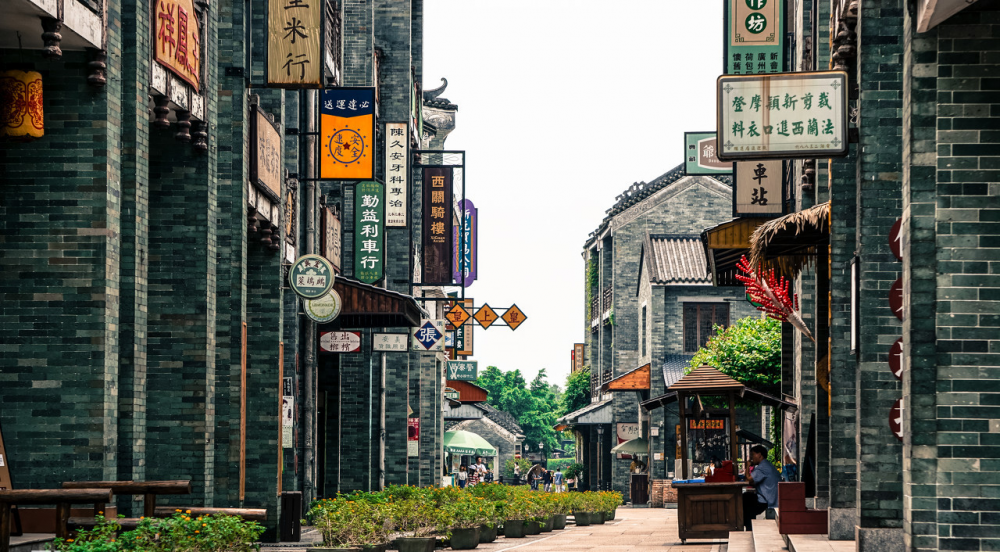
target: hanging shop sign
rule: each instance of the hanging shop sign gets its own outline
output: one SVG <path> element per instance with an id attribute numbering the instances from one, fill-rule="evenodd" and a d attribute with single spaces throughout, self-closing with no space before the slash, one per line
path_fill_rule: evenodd
<path id="1" fill-rule="evenodd" d="M 455 328 L 460 328 L 472 317 L 462 304 L 455 303 L 445 316 L 451 326 Z"/>
<path id="2" fill-rule="evenodd" d="M 902 399 L 897 399 L 889 412 L 889 427 L 893 434 L 901 441 L 903 441 L 903 416 L 902 412 L 903 406 Z"/>
<path id="3" fill-rule="evenodd" d="M 252 109 L 250 135 L 250 181 L 267 196 L 277 202 L 281 196 L 281 187 L 283 167 L 281 154 L 283 147 L 282 138 L 276 125 L 271 120 L 258 106 L 254 105 Z"/>
<path id="4" fill-rule="evenodd" d="M 324 257 L 313 254 L 300 256 L 289 269 L 289 280 L 290 286 L 295 293 L 306 299 L 317 299 L 324 296 L 331 290 L 335 278 L 332 266 Z"/>
<path id="5" fill-rule="evenodd" d="M 454 330 L 447 329 L 447 324 L 446 326 L 445 339 L 445 343 L 446 355 L 448 350 L 454 348 L 455 340 L 455 334 Z"/>
<path id="6" fill-rule="evenodd" d="M 456 401 L 460 401 L 460 393 L 456 390 L 447 386 L 444 390 L 444 394 L 445 398 Z"/>
<path id="7" fill-rule="evenodd" d="M 419 452 L 420 420 L 419 418 L 408 418 L 407 451 L 407 455 L 410 457 L 414 457 L 418 456 Z"/>
<path id="8" fill-rule="evenodd" d="M 337 318 L 341 312 L 343 304 L 342 299 L 336 290 L 331 289 L 327 295 L 316 299 L 303 299 L 303 310 L 309 318 L 318 323 L 327 323 Z"/>
<path id="9" fill-rule="evenodd" d="M 717 134 L 713 132 L 685 132 L 685 174 L 689 176 L 698 175 L 712 175 L 731 174 L 733 170 L 733 162 L 721 162 L 717 156 Z"/>
<path id="10" fill-rule="evenodd" d="M 504 315 L 501 317 L 511 330 L 516 330 L 526 319 L 526 317 L 522 311 L 515 304 L 505 311 Z"/>
<path id="11" fill-rule="evenodd" d="M 640 425 L 639 423 L 617 423 L 616 428 L 617 446 L 628 441 L 640 438 L 642 435 Z M 619 453 L 616 458 L 623 459 L 630 459 L 633 457 L 631 454 Z"/>
<path id="12" fill-rule="evenodd" d="M 369 180 L 374 178 L 374 143 L 376 118 L 375 113 L 375 88 L 333 88 L 323 90 L 321 96 L 321 151 L 320 178 L 336 180 Z"/>
<path id="13" fill-rule="evenodd" d="M 424 167 L 422 173 L 422 200 L 423 212 L 422 238 L 423 252 L 422 263 L 423 273 L 421 283 L 425 285 L 452 285 L 451 266 L 452 254 L 453 196 L 451 167 Z"/>
<path id="14" fill-rule="evenodd" d="M 376 181 L 360 182 L 356 187 L 355 196 L 354 277 L 363 283 L 372 283 L 381 279 L 384 272 L 384 231 L 385 227 L 384 186 Z"/>
<path id="15" fill-rule="evenodd" d="M 463 219 L 461 224 L 455 227 L 453 233 L 454 248 L 453 259 L 453 281 L 468 288 L 477 278 L 478 210 L 470 200 L 466 199 L 459 203 L 459 211 Z"/>
<path id="16" fill-rule="evenodd" d="M 903 321 L 903 281 L 901 276 L 892 285 L 889 292 L 889 304 L 893 313 L 899 320 Z"/>
<path id="17" fill-rule="evenodd" d="M 294 396 L 286 395 L 282 397 L 282 448 L 289 449 L 294 448 L 293 430 L 294 426 Z"/>
<path id="18" fill-rule="evenodd" d="M 496 313 L 488 304 L 484 304 L 474 315 L 474 319 L 485 329 L 487 329 L 499 318 Z"/>
<path id="19" fill-rule="evenodd" d="M 409 349 L 409 335 L 402 333 L 375 333 L 373 336 L 373 351 L 380 352 L 407 352 Z"/>
<path id="20" fill-rule="evenodd" d="M 888 356 L 888 363 L 891 371 L 898 380 L 902 380 L 903 366 L 903 349 L 902 338 L 898 338 L 891 347 Z"/>
<path id="21" fill-rule="evenodd" d="M 581 343 L 576 343 L 578 344 L 574 344 L 573 367 L 573 372 L 581 371 L 584 367 L 585 359 L 585 344 Z"/>
<path id="22" fill-rule="evenodd" d="M 319 348 L 321 352 L 336 353 L 355 353 L 361 351 L 362 340 L 360 331 L 335 331 L 331 332 L 320 332 Z"/>
<path id="23" fill-rule="evenodd" d="M 197 93 L 200 89 L 201 63 L 201 46 L 198 20 L 193 5 L 193 0 L 154 0 L 156 32 L 155 39 L 155 61 L 192 86 Z"/>
<path id="24" fill-rule="evenodd" d="M 30 140 L 44 136 L 44 114 L 42 74 L 34 71 L 7 70 L 0 73 L 0 96 L 3 100 L 4 107 L 0 111 L 0 136 L 6 136 L 18 140 Z"/>
<path id="25" fill-rule="evenodd" d="M 268 0 L 267 82 L 269 86 L 287 88 L 318 88 L 322 86 L 323 60 L 321 48 L 323 2 L 298 0 Z"/>
<path id="26" fill-rule="evenodd" d="M 456 356 L 469 356 L 474 354 L 474 348 L 473 344 L 475 324 L 468 323 L 456 328 L 456 339 L 455 352 Z M 474 299 L 459 300 L 459 302 L 467 312 L 472 312 L 474 308 Z"/>
<path id="27" fill-rule="evenodd" d="M 889 236 L 889 243 L 891 251 L 894 256 L 898 261 L 902 261 L 902 219 L 900 218 L 892 225 Z"/>
<path id="28" fill-rule="evenodd" d="M 737 75 L 773 73 L 785 72 L 784 56 L 785 40 L 785 0 L 725 0 L 725 8 L 724 73 Z"/>
<path id="29" fill-rule="evenodd" d="M 407 130 L 407 123 L 386 123 L 385 172 L 385 180 L 387 187 L 386 202 L 386 227 L 407 227 L 408 203 L 407 199 L 408 191 L 408 152 L 409 138 Z"/>
<path id="30" fill-rule="evenodd" d="M 776 75 L 722 76 L 718 78 L 718 122 L 717 132 L 720 137 L 719 159 L 727 161 L 793 158 L 841 157 L 848 154 L 848 130 L 846 104 L 847 73 L 839 71 L 810 73 L 792 73 Z"/>
<path id="31" fill-rule="evenodd" d="M 419 327 L 411 329 L 411 348 L 420 351 L 444 351 L 445 323 L 445 319 L 422 319 Z"/>
<path id="32" fill-rule="evenodd" d="M 447 366 L 448 380 L 461 381 L 475 381 L 478 376 L 478 361 L 458 361 L 454 360 L 449 362 Z"/>
<path id="33" fill-rule="evenodd" d="M 342 241 L 341 222 L 339 216 L 330 208 L 324 207 L 321 219 L 323 240 L 322 245 L 323 256 L 328 259 L 337 273 L 341 273 L 341 260 L 342 256 L 341 245 Z"/>
<path id="34" fill-rule="evenodd" d="M 779 216 L 784 214 L 785 197 L 784 172 L 784 164 L 782 160 L 764 160 L 760 161 L 741 162 L 733 163 L 735 167 L 733 183 L 733 217 L 756 216 Z"/>

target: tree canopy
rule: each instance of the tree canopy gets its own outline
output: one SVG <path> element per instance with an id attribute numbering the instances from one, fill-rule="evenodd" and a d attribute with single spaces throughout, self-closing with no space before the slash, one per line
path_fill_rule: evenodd
<path id="1" fill-rule="evenodd" d="M 716 335 L 711 337 L 707 344 L 695 354 L 687 371 L 707 364 L 753 389 L 774 394 L 780 389 L 781 375 L 781 322 L 770 318 L 747 317 L 739 320 L 733 325 L 726 328 L 716 326 Z"/>
<path id="2" fill-rule="evenodd" d="M 536 377 L 528 384 L 519 369 L 505 372 L 494 366 L 490 366 L 479 375 L 475 383 L 489 392 L 488 404 L 515 417 L 525 434 L 525 451 L 537 451 L 539 443 L 544 443 L 546 451 L 551 451 L 559 445 L 553 427 L 557 418 L 559 388 L 548 383 L 545 369 L 540 370 Z"/>
<path id="3" fill-rule="evenodd" d="M 591 400 L 591 374 L 589 366 L 584 369 L 570 374 L 567 379 L 566 389 L 560 402 L 559 417 L 575 411 L 589 404 Z"/>

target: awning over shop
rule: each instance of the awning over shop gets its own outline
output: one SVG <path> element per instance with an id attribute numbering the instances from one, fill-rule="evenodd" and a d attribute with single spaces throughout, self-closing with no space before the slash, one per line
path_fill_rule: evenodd
<path id="1" fill-rule="evenodd" d="M 748 257 L 752 267 L 775 268 L 785 277 L 793 278 L 806 266 L 814 262 L 819 248 L 825 248 L 829 244 L 830 230 L 830 203 L 826 202 L 801 211 L 768 221 L 756 228 L 750 236 L 750 251 Z"/>
<path id="2" fill-rule="evenodd" d="M 578 425 L 601 424 L 608 424 L 612 423 L 611 398 L 603 401 L 593 403 L 566 415 L 557 420 L 557 425 Z"/>
<path id="3" fill-rule="evenodd" d="M 650 364 L 646 364 L 609 381 L 600 387 L 602 392 L 625 391 L 641 391 L 650 389 Z"/>
<path id="4" fill-rule="evenodd" d="M 455 380 L 447 380 L 446 386 L 458 391 L 459 395 L 459 400 L 463 403 L 475 403 L 488 401 L 488 391 L 485 389 L 467 381 Z"/>
<path id="5" fill-rule="evenodd" d="M 710 394 L 714 391 L 736 391 L 741 398 L 759 402 L 765 405 L 794 412 L 798 409 L 796 404 L 747 387 L 712 367 L 702 366 L 688 374 L 672 385 L 668 387 L 665 394 L 640 403 L 641 407 L 646 411 L 650 411 L 678 401 L 678 392 L 688 394 L 703 393 Z"/>
<path id="6" fill-rule="evenodd" d="M 341 314 L 333 322 L 319 326 L 325 330 L 343 328 L 384 328 L 417 327 L 423 314 L 422 309 L 411 296 L 360 282 L 349 278 L 337 276 L 333 288 L 340 296 L 343 303 Z"/>
<path id="7" fill-rule="evenodd" d="M 475 456 L 497 456 L 496 448 L 478 434 L 466 431 L 457 430 L 445 432 L 444 439 L 444 452 L 455 454 Z"/>
<path id="8" fill-rule="evenodd" d="M 718 286 L 737 286 L 742 287 L 743 283 L 734 278 L 737 272 L 736 266 L 743 255 L 749 255 L 750 243 L 750 237 L 756 228 L 765 223 L 767 219 L 755 218 L 738 218 L 705 230 L 701 233 L 701 239 L 705 249 L 713 285 Z"/>
<path id="9" fill-rule="evenodd" d="M 614 454 L 631 454 L 648 455 L 649 451 L 649 440 L 642 438 L 635 439 L 623 442 L 612 448 L 610 452 Z"/>

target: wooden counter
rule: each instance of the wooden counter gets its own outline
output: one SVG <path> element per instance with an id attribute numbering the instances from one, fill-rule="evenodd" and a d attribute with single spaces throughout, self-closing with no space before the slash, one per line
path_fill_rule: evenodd
<path id="1" fill-rule="evenodd" d="M 688 539 L 727 539 L 730 531 L 739 531 L 743 529 L 742 492 L 746 482 L 690 483 L 680 483 L 676 482 L 671 485 L 677 491 L 678 503 L 678 533 L 683 543 Z"/>

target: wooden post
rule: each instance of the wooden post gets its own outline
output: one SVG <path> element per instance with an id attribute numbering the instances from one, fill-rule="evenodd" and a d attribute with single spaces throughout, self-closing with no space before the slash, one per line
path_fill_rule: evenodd
<path id="1" fill-rule="evenodd" d="M 68 528 L 68 523 L 70 515 L 70 510 L 71 504 L 67 502 L 60 502 L 56 504 L 56 537 L 64 539 L 68 538 L 69 531 Z"/>
<path id="2" fill-rule="evenodd" d="M 11 526 L 12 517 L 11 512 L 11 503 L 0 503 L 0 552 L 9 552 L 10 548 Z"/>
<path id="3" fill-rule="evenodd" d="M 685 404 L 687 398 L 685 394 L 678 392 L 678 401 L 679 417 L 681 428 L 681 460 L 682 466 L 681 471 L 682 475 L 682 479 L 688 479 L 689 477 L 687 466 L 688 453 L 687 444 L 687 426 Z"/>
<path id="4" fill-rule="evenodd" d="M 156 494 L 152 493 L 144 493 L 144 498 L 143 517 L 154 517 L 154 514 L 156 506 Z"/>

